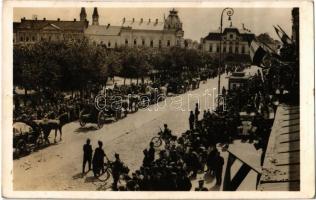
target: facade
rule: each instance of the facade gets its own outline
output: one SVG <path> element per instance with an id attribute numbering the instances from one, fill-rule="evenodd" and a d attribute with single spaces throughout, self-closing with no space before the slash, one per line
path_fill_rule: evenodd
<path id="1" fill-rule="evenodd" d="M 152 19 L 145 20 L 142 18 L 139 20 L 131 19 L 133 20 L 127 20 L 123 17 L 121 25 L 117 26 L 114 26 L 110 24 L 104 25 L 99 25 L 99 16 L 96 8 L 94 8 L 93 17 L 93 23 L 85 31 L 85 36 L 92 42 L 97 45 L 98 44 L 104 45 L 108 48 L 113 48 L 121 46 L 136 47 L 144 47 L 161 48 L 175 46 L 183 46 L 183 35 L 182 24 L 179 18 L 176 10 L 171 10 L 168 17 L 162 21 L 157 20 L 159 19 L 151 20 Z"/>
<path id="2" fill-rule="evenodd" d="M 42 41 L 65 41 L 63 40 L 79 41 L 84 38 L 84 32 L 87 27 L 89 23 L 86 19 L 85 10 L 82 8 L 80 16 L 80 22 L 75 19 L 72 21 L 64 21 L 59 19 L 55 20 L 46 20 L 46 17 L 41 20 L 36 18 L 34 19 L 28 19 L 22 18 L 20 22 L 14 22 L 13 25 L 14 40 L 14 44 L 19 43 L 32 43 Z"/>
<path id="3" fill-rule="evenodd" d="M 14 25 L 14 43 L 32 43 L 42 41 L 52 41 L 75 40 L 82 40 L 84 36 L 84 31 L 87 27 L 88 23 L 87 21 L 61 21 L 60 19 L 54 20 L 46 20 L 45 18 L 42 20 L 28 20 L 23 18 L 19 24 Z"/>
<path id="4" fill-rule="evenodd" d="M 211 53 L 215 57 L 219 57 L 220 47 L 220 41 L 221 43 L 221 51 L 222 59 L 227 62 L 232 61 L 230 62 L 239 61 L 250 61 L 250 53 L 249 49 L 251 41 L 256 37 L 248 30 L 244 28 L 241 30 L 231 26 L 232 27 L 225 28 L 222 34 L 219 32 L 211 32 L 205 37 L 201 39 L 201 46 L 202 50 Z"/>

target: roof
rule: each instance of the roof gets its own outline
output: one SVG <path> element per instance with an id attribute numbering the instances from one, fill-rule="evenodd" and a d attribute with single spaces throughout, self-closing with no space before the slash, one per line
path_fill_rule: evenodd
<path id="1" fill-rule="evenodd" d="M 243 38 L 241 39 L 249 42 L 255 39 L 255 35 L 252 33 L 242 29 L 241 30 L 235 27 L 224 28 L 223 35 L 224 35 L 228 32 L 234 32 L 241 36 Z M 221 39 L 221 35 L 219 31 L 220 30 L 216 30 L 211 32 L 204 38 L 202 39 L 206 40 L 219 40 Z"/>
<path id="2" fill-rule="evenodd" d="M 85 30 L 85 34 L 96 35 L 116 36 L 118 36 L 120 34 L 122 27 L 120 26 L 102 25 L 91 25 Z"/>
<path id="3" fill-rule="evenodd" d="M 300 190 L 300 122 L 299 106 L 292 106 L 280 105 L 277 110 L 274 122 L 270 136 L 267 148 L 263 166 L 263 170 L 259 185 L 257 190 L 268 191 L 296 191 Z"/>
<path id="4" fill-rule="evenodd" d="M 141 21 L 126 21 L 121 25 L 124 27 L 130 27 L 134 30 L 163 30 L 164 28 L 164 22 L 149 21 L 149 20 L 147 21 L 143 20 L 145 21 L 139 20 Z"/>
<path id="5" fill-rule="evenodd" d="M 46 27 L 51 26 L 51 27 L 65 31 L 74 31 L 83 32 L 86 27 L 87 27 L 88 23 L 88 21 L 72 21 L 52 20 L 30 20 L 22 19 L 20 25 L 16 28 L 19 29 L 40 30 L 45 28 Z"/>

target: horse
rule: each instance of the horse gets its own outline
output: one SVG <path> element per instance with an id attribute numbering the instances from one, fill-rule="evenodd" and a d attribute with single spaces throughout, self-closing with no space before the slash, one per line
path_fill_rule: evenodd
<path id="1" fill-rule="evenodd" d="M 51 131 L 51 130 L 55 130 L 55 136 L 54 141 L 56 144 L 57 133 L 59 129 L 60 137 L 60 142 L 62 139 L 62 128 L 69 120 L 69 114 L 67 113 L 63 113 L 56 118 L 58 119 L 51 119 L 52 116 L 49 117 L 51 118 L 47 118 L 39 120 L 34 120 L 34 122 L 40 126 L 44 134 L 44 138 L 46 143 L 50 144 L 48 137 Z"/>

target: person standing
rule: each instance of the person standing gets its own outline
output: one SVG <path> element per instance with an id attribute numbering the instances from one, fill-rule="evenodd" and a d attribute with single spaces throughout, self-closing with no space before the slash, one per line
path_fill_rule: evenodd
<path id="1" fill-rule="evenodd" d="M 117 185 L 119 180 L 119 178 L 122 172 L 124 164 L 123 166 L 123 164 L 121 160 L 120 159 L 119 154 L 115 153 L 115 161 L 114 161 L 112 166 L 113 166 L 112 170 L 113 178 L 113 182 L 112 186 L 114 191 L 118 190 L 117 189 Z"/>
<path id="2" fill-rule="evenodd" d="M 154 143 L 152 142 L 150 142 L 150 147 L 148 151 L 148 162 L 151 164 L 155 159 L 155 154 Z"/>
<path id="3" fill-rule="evenodd" d="M 221 154 L 217 151 L 215 159 L 215 163 L 214 163 L 215 165 L 214 169 L 216 178 L 216 185 L 221 185 L 222 179 L 222 171 L 224 163 L 224 160 L 222 156 L 219 155 Z"/>
<path id="4" fill-rule="evenodd" d="M 82 174 L 86 173 L 85 172 L 85 168 L 87 161 L 88 163 L 89 171 L 91 170 L 91 166 L 92 154 L 92 147 L 90 143 L 90 139 L 89 138 L 86 140 L 86 144 L 83 145 L 83 153 L 84 151 L 83 157 L 83 159 Z"/>
<path id="5" fill-rule="evenodd" d="M 197 123 L 199 118 L 198 117 L 200 113 L 199 109 L 199 105 L 197 102 L 195 105 L 195 122 Z"/>
<path id="6" fill-rule="evenodd" d="M 194 129 L 194 125 L 195 117 L 193 111 L 190 111 L 189 122 L 190 130 L 193 130 Z"/>
<path id="7" fill-rule="evenodd" d="M 98 141 L 98 143 L 99 147 L 96 148 L 94 153 L 93 160 L 93 168 L 94 176 L 96 177 L 100 175 L 100 174 L 101 169 L 103 174 L 104 170 L 104 157 L 106 157 L 106 153 L 105 155 L 103 148 L 102 150 L 103 143 L 100 141 Z"/>

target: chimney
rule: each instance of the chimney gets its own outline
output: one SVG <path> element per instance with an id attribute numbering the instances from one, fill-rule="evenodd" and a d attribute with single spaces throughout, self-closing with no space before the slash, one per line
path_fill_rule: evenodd
<path id="1" fill-rule="evenodd" d="M 58 18 L 57 21 L 60 21 L 60 18 Z"/>
<path id="2" fill-rule="evenodd" d="M 74 18 L 74 22 L 76 22 L 76 18 Z"/>
<path id="3" fill-rule="evenodd" d="M 143 23 L 143 18 L 141 18 L 140 23 Z"/>
<path id="4" fill-rule="evenodd" d="M 43 18 L 43 21 L 46 21 L 46 18 Z"/>

